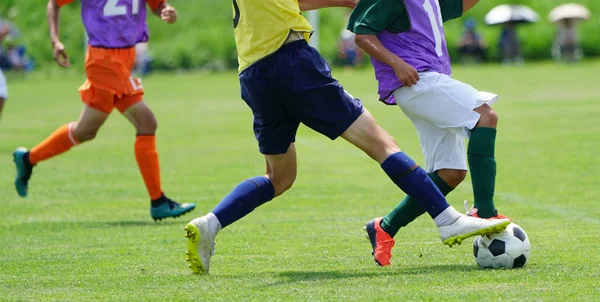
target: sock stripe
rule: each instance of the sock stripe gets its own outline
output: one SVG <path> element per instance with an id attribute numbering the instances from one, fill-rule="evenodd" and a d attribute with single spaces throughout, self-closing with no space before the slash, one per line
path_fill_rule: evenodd
<path id="1" fill-rule="evenodd" d="M 259 189 L 260 187 L 260 185 L 253 179 L 255 178 L 248 178 L 250 179 L 245 179 L 249 181 L 250 181 L 255 184 Z"/>
<path id="2" fill-rule="evenodd" d="M 402 178 L 406 176 L 416 169 L 419 168 L 419 165 L 415 163 L 414 165 L 410 167 L 401 174 L 400 173 L 399 177 Z"/>
<path id="3" fill-rule="evenodd" d="M 79 143 L 75 138 L 73 134 L 74 122 L 72 122 L 68 124 L 68 137 L 72 144 L 74 145 L 78 145 Z"/>

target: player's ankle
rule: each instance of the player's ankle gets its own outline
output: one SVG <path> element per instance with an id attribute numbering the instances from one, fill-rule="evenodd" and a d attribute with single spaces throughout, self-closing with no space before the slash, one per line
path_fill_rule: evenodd
<path id="1" fill-rule="evenodd" d="M 222 229 L 220 221 L 218 219 L 214 213 L 210 212 L 203 217 L 205 217 L 207 221 L 210 234 L 214 237 Z"/>
<path id="2" fill-rule="evenodd" d="M 434 222 L 435 222 L 437 227 L 439 228 L 440 227 L 447 226 L 452 224 L 461 217 L 461 213 L 459 213 L 456 209 L 451 206 L 447 207 L 444 211 L 434 218 Z"/>

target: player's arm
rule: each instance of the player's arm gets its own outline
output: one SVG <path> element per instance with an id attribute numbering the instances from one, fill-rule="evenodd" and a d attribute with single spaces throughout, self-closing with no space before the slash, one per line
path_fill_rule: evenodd
<path id="1" fill-rule="evenodd" d="M 169 4 L 164 0 L 146 0 L 146 2 L 151 8 L 153 13 L 167 23 L 175 23 L 177 19 L 177 12 L 175 8 Z"/>
<path id="2" fill-rule="evenodd" d="M 358 2 L 358 0 L 299 0 L 300 11 L 306 11 L 313 10 L 330 7 L 343 7 L 354 8 Z"/>
<path id="3" fill-rule="evenodd" d="M 355 41 L 358 46 L 373 58 L 390 66 L 393 68 L 399 80 L 405 85 L 410 87 L 418 82 L 419 78 L 418 72 L 401 58 L 387 49 L 381 42 L 375 34 L 356 34 Z"/>
<path id="4" fill-rule="evenodd" d="M 70 65 L 68 57 L 65 51 L 64 45 L 60 42 L 59 31 L 60 7 L 72 1 L 66 0 L 49 0 L 47 6 L 47 17 L 49 26 L 49 30 L 50 38 L 52 44 L 53 50 L 53 55 L 55 60 L 60 66 L 65 67 L 69 67 Z"/>
<path id="5" fill-rule="evenodd" d="M 391 1 L 383 3 L 382 1 L 374 0 L 361 0 L 356 7 L 350 16 L 347 29 L 355 33 L 355 41 L 358 46 L 372 58 L 388 65 L 393 68 L 399 80 L 405 85 L 410 87 L 416 83 L 419 79 L 418 72 L 401 58 L 383 46 L 377 35 L 379 32 L 383 31 L 402 15 L 405 9 L 401 1 Z"/>
<path id="6" fill-rule="evenodd" d="M 442 18 L 444 22 L 461 17 L 465 13 L 475 6 L 480 0 L 440 0 L 440 7 L 442 15 Z"/>
<path id="7" fill-rule="evenodd" d="M 463 8 L 462 12 L 465 13 L 475 6 L 479 1 L 480 0 L 463 0 Z"/>

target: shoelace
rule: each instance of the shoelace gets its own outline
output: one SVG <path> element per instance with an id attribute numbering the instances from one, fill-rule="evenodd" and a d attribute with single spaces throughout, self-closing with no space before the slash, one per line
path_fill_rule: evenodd
<path id="1" fill-rule="evenodd" d="M 467 216 L 472 216 L 476 214 L 478 209 L 473 206 L 469 207 L 469 204 L 467 200 L 464 200 L 464 208 Z"/>

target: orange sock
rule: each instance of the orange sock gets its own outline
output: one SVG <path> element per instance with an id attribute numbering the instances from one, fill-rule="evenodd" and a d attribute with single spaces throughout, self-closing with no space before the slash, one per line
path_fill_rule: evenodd
<path id="1" fill-rule="evenodd" d="M 136 137 L 135 148 L 135 156 L 146 187 L 152 201 L 161 197 L 163 193 L 161 188 L 160 169 L 158 155 L 156 148 L 156 142 L 155 135 L 139 135 Z"/>
<path id="2" fill-rule="evenodd" d="M 32 165 L 34 165 L 41 161 L 45 160 L 70 150 L 71 148 L 80 143 L 73 137 L 72 130 L 74 123 L 68 123 L 70 124 L 64 125 L 59 128 L 42 142 L 30 150 L 29 158 Z"/>

